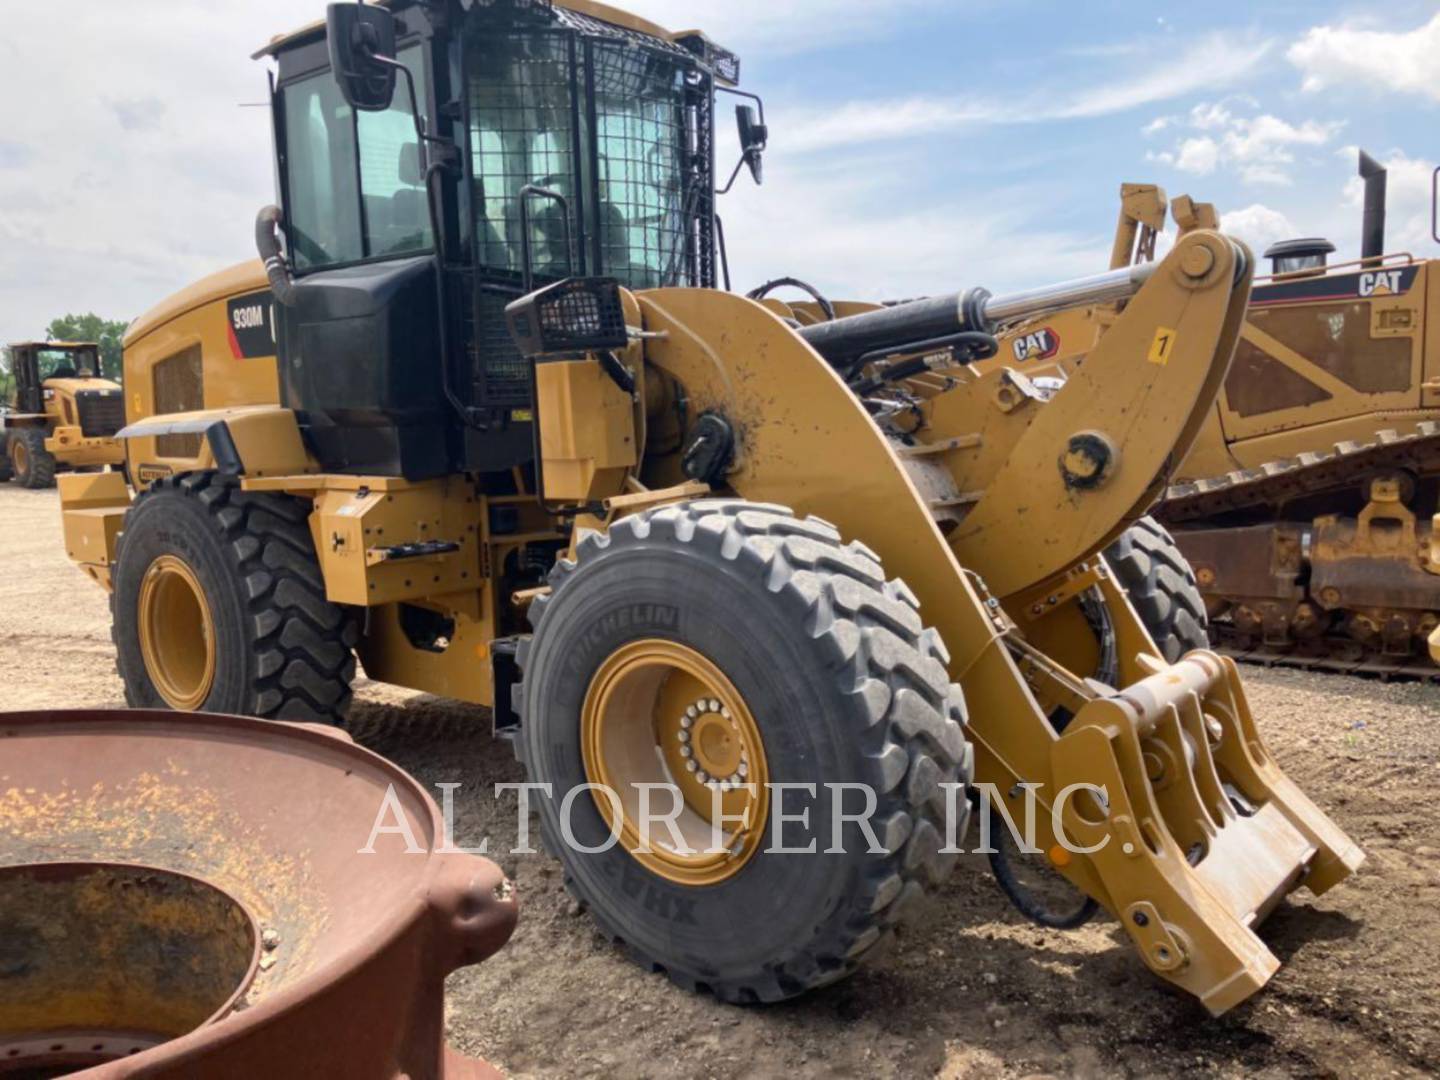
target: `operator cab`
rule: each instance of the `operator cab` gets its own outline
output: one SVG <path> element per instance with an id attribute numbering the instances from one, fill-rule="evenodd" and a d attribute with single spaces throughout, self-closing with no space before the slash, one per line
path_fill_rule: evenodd
<path id="1" fill-rule="evenodd" d="M 18 413 L 44 413 L 45 383 L 57 379 L 97 379 L 101 372 L 98 345 L 89 343 L 45 342 L 28 342 L 9 345 L 14 383 L 14 408 Z"/>
<path id="2" fill-rule="evenodd" d="M 712 110 L 716 83 L 738 79 L 738 61 L 697 34 L 678 35 L 590 0 L 561 5 L 544 0 L 394 0 L 385 6 L 332 4 L 330 23 L 275 41 L 261 53 L 277 61 L 273 98 L 284 257 L 294 283 L 276 289 L 282 402 L 297 411 L 308 442 L 327 471 L 424 478 L 462 471 L 495 474 L 533 459 L 532 370 L 505 328 L 504 307 L 535 287 L 570 277 L 610 277 L 630 289 L 716 284 Z"/>
<path id="3" fill-rule="evenodd" d="M 1265 251 L 1264 257 L 1271 260 L 1273 275 L 1310 276 L 1324 275 L 1328 264 L 1328 256 L 1336 252 L 1335 244 L 1322 238 L 1301 238 L 1276 243 Z"/>

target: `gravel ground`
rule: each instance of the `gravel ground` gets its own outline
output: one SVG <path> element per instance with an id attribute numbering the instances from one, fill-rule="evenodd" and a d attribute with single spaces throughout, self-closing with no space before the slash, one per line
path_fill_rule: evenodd
<path id="1" fill-rule="evenodd" d="M 508 948 L 489 962 L 451 977 L 448 1014 L 450 1040 L 519 1076 L 912 1077 L 1075 1075 L 1367 1076 L 1430 1075 L 1440 1071 L 1440 968 L 1429 950 L 1440 945 L 1440 757 L 1434 725 L 1440 714 L 1440 688 L 1246 668 L 1252 705 L 1275 754 L 1305 790 L 1364 846 L 1370 858 L 1358 876 L 1321 900 L 1293 896 L 1265 925 L 1263 936 L 1286 965 L 1266 990 L 1219 1021 L 1147 973 L 1114 922 L 1102 919 L 1076 932 L 1043 931 L 1021 921 L 998 893 L 983 858 L 968 855 L 924 917 L 855 978 L 795 1003 L 760 1009 L 731 1008 L 690 995 L 629 964 L 565 896 L 557 863 L 546 855 L 498 858 L 521 889 L 522 921 Z M 7 709 L 119 705 L 124 701 L 113 667 L 107 597 L 64 559 L 56 495 L 0 485 L 0 663 Z M 457 840 L 508 851 L 516 834 L 514 797 L 496 803 L 492 785 L 521 778 L 507 748 L 490 742 L 485 711 L 366 682 L 359 687 L 355 717 L 370 743 L 430 784 L 458 781 Z"/>

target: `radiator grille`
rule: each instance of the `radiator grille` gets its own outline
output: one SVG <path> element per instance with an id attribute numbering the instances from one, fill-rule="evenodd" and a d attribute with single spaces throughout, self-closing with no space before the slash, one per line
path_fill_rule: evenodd
<path id="1" fill-rule="evenodd" d="M 152 383 L 156 415 L 198 410 L 204 408 L 202 375 L 203 365 L 202 349 L 197 344 L 157 363 L 152 370 Z M 198 434 L 170 434 L 157 437 L 156 451 L 159 456 L 188 458 L 198 456 L 202 437 Z"/>
<path id="2" fill-rule="evenodd" d="M 81 390 L 76 393 L 76 406 L 79 424 L 85 438 L 112 437 L 125 425 L 125 409 L 123 392 L 119 390 Z"/>

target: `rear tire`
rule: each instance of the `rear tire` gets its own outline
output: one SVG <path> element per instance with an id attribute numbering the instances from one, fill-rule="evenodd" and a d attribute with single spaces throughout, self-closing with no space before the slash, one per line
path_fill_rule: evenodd
<path id="1" fill-rule="evenodd" d="M 1105 557 L 1122 589 L 1126 592 L 1137 614 L 1167 662 L 1174 663 L 1191 651 L 1210 648 L 1206 608 L 1192 568 L 1168 531 L 1153 518 L 1147 516 L 1140 519 L 1105 552 Z"/>
<path id="2" fill-rule="evenodd" d="M 14 481 L 25 488 L 34 490 L 54 487 L 58 461 L 45 449 L 46 432 L 41 428 L 21 428 L 9 437 L 9 458 Z"/>
<path id="3" fill-rule="evenodd" d="M 200 711 L 342 725 L 350 703 L 358 628 L 349 611 L 328 601 L 308 525 L 309 503 L 288 496 L 248 493 L 210 473 L 159 481 L 139 496 L 127 514 L 119 542 L 111 606 L 118 669 L 132 708 L 182 708 L 187 691 Z M 183 654 L 186 621 L 214 636 L 206 675 L 202 663 Z M 164 586 L 170 596 L 181 594 L 168 607 L 153 598 L 168 595 L 153 583 L 159 574 L 181 583 Z M 192 583 L 196 597 L 186 596 L 183 583 Z"/>
<path id="4" fill-rule="evenodd" d="M 922 626 L 916 599 L 902 582 L 886 580 L 876 558 L 860 544 L 844 544 L 832 526 L 770 506 L 709 499 L 629 517 L 580 541 L 577 562 L 560 562 L 551 575 L 552 594 L 531 605 L 534 638 L 520 648 L 523 679 L 515 700 L 523 725 L 516 745 L 533 782 L 553 784 L 552 794 L 539 800 L 545 844 L 564 864 L 567 886 L 632 958 L 683 986 L 738 1003 L 780 1001 L 846 976 L 952 871 L 957 856 L 946 853 L 947 784 L 969 785 L 974 757 L 965 737 L 963 696 L 946 672 L 948 657 L 937 633 Z M 720 880 L 700 886 L 658 873 L 620 843 L 599 854 L 584 854 L 562 841 L 561 805 L 567 793 L 590 780 L 581 732 L 597 676 L 625 649 L 667 642 L 706 658 L 738 693 L 759 731 L 764 773 L 773 783 L 816 784 L 815 798 L 772 794 L 764 844 Z M 868 784 L 878 806 L 870 821 L 885 852 L 873 854 L 853 822 L 841 833 L 843 851 L 830 855 L 834 783 Z M 590 792 L 581 791 L 570 809 L 571 835 L 583 845 L 598 848 L 611 833 Z M 788 822 L 779 846 L 773 832 L 777 797 L 784 797 L 787 817 L 809 807 L 809 827 Z M 968 809 L 963 786 L 955 791 L 957 837 L 963 837 Z M 786 853 L 772 848 L 807 846 L 814 839 L 817 854 Z M 852 791 L 844 805 L 857 811 L 860 796 Z"/>

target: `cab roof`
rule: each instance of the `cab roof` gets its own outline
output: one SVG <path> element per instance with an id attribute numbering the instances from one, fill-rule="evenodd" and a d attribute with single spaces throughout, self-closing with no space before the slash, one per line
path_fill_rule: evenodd
<path id="1" fill-rule="evenodd" d="M 98 344 L 94 342 L 46 341 L 27 341 L 11 343 L 6 347 L 13 349 L 26 348 L 55 349 L 98 348 Z"/>
<path id="2" fill-rule="evenodd" d="M 692 30 L 672 32 L 650 21 L 597 0 L 552 0 L 554 6 L 669 42 L 698 33 Z M 317 21 L 292 32 L 275 36 L 263 47 L 252 55 L 254 59 L 275 55 L 284 50 L 324 36 L 325 21 Z M 416 5 L 416 0 L 370 0 L 377 5 L 398 12 Z"/>

